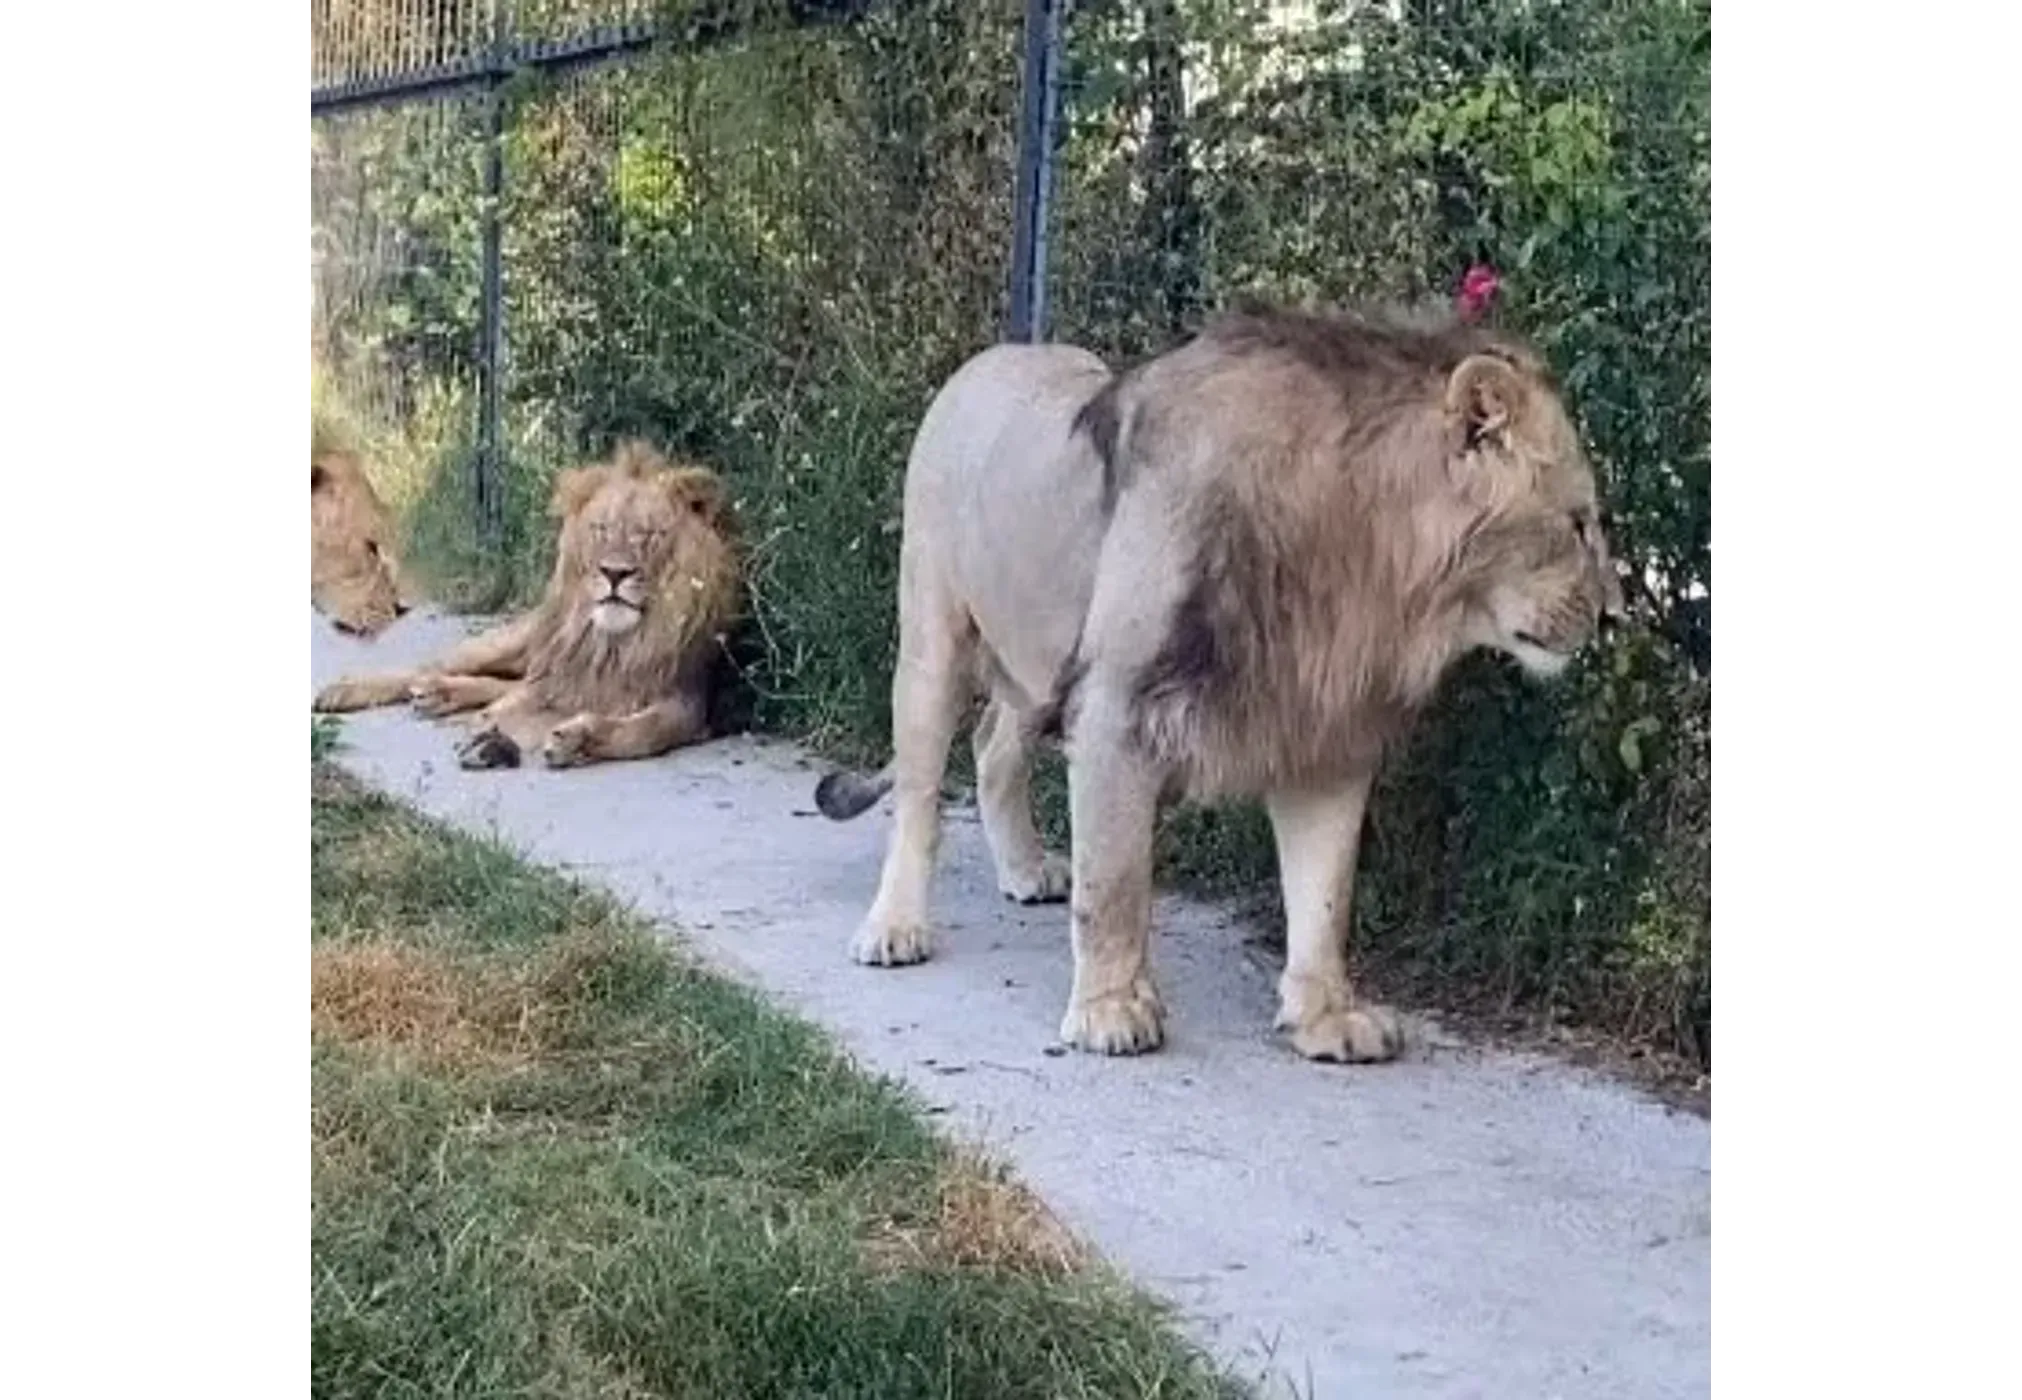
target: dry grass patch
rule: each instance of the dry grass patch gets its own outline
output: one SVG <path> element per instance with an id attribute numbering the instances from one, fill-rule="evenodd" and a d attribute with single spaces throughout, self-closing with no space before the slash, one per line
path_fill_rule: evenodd
<path id="1" fill-rule="evenodd" d="M 313 1035 L 416 1057 L 422 1063 L 443 1069 L 512 1068 L 562 1047 L 578 1008 L 596 993 L 597 983 L 619 951 L 610 932 L 573 930 L 528 960 L 452 956 L 440 951 L 378 940 L 314 946 L 312 953 L 311 1023 Z M 397 850 L 397 840 L 374 844 Z"/>
<path id="2" fill-rule="evenodd" d="M 945 1159 L 935 1174 L 932 1217 L 921 1223 L 885 1222 L 867 1243 L 866 1252 L 873 1266 L 884 1273 L 911 1269 L 972 1269 L 1046 1279 L 1065 1279 L 1089 1266 L 1093 1256 L 1042 1200 L 1000 1166 L 971 1150 L 956 1150 Z"/>
<path id="3" fill-rule="evenodd" d="M 434 952 L 376 942 L 316 947 L 312 953 L 311 1023 L 313 1035 L 411 1056 L 434 1068 L 501 1067 L 526 1058 L 538 1049 L 542 1019 L 553 1012 L 516 993 L 511 979 L 489 976 L 469 962 Z"/>

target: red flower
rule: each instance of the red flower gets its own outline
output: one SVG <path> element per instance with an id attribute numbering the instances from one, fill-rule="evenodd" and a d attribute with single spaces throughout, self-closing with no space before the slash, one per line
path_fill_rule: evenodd
<path id="1" fill-rule="evenodd" d="M 1484 314 L 1499 289 L 1500 279 L 1495 270 L 1487 264 L 1475 264 L 1468 268 L 1462 279 L 1455 306 L 1463 320 L 1474 321 Z"/>

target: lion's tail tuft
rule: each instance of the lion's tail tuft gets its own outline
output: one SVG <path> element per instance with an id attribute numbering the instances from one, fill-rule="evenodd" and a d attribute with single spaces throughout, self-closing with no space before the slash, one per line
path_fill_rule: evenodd
<path id="1" fill-rule="evenodd" d="M 872 807 L 890 791 L 894 783 L 895 765 L 889 764 L 873 776 L 846 771 L 831 772 L 820 779 L 815 792 L 815 801 L 819 810 L 830 819 L 840 821 L 852 819 Z"/>

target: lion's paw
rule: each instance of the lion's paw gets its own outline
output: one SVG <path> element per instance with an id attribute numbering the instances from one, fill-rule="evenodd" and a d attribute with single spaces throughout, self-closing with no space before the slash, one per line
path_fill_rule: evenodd
<path id="1" fill-rule="evenodd" d="M 341 713 L 363 708 L 361 688 L 351 681 L 339 679 L 324 686 L 314 697 L 311 704 L 312 711 L 322 713 Z"/>
<path id="2" fill-rule="evenodd" d="M 1405 1040 L 1402 1022 L 1392 1009 L 1371 1002 L 1354 1005 L 1334 1005 L 1296 1019 L 1281 1010 L 1277 1026 L 1290 1031 L 1294 1048 L 1306 1058 L 1351 1063 L 1381 1062 L 1395 1059 L 1404 1049 Z"/>
<path id="3" fill-rule="evenodd" d="M 927 927 L 919 923 L 892 924 L 872 918 L 865 921 L 852 941 L 851 956 L 859 963 L 871 966 L 894 967 L 914 964 L 926 960 L 932 952 L 932 937 Z"/>
<path id="4" fill-rule="evenodd" d="M 1071 865 L 1067 859 L 1055 853 L 1046 853 L 1036 870 L 1000 873 L 1000 890 L 1009 898 L 1026 905 L 1057 902 L 1067 899 L 1071 890 Z"/>
<path id="5" fill-rule="evenodd" d="M 458 746 L 456 752 L 459 763 L 463 768 L 476 770 L 517 767 L 521 759 L 519 747 L 511 738 L 496 728 L 488 727 L 473 735 Z"/>
<path id="6" fill-rule="evenodd" d="M 548 735 L 543 744 L 542 755 L 544 761 L 551 769 L 578 765 L 588 759 L 596 721 L 591 715 L 579 715 L 557 725 Z"/>
<path id="7" fill-rule="evenodd" d="M 1131 1055 L 1158 1049 L 1163 1043 L 1164 1007 L 1151 978 L 1140 974 L 1126 990 L 1073 1000 L 1062 1022 L 1060 1037 L 1065 1044 L 1087 1051 L 1112 1055 Z"/>
<path id="8" fill-rule="evenodd" d="M 408 697 L 411 707 L 421 715 L 432 718 L 441 718 L 451 713 L 455 708 L 451 701 L 447 684 L 443 678 L 431 676 L 417 679 L 408 686 Z"/>

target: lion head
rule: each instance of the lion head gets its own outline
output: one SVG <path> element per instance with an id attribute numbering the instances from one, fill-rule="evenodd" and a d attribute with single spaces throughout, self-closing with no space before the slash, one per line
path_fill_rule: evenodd
<path id="1" fill-rule="evenodd" d="M 358 456 L 345 450 L 315 451 L 312 443 L 312 605 L 327 615 L 338 628 L 370 637 L 407 610 L 409 602 L 395 551 L 392 520 L 368 481 Z"/>
<path id="2" fill-rule="evenodd" d="M 694 662 L 699 643 L 718 639 L 736 606 L 737 562 L 728 530 L 725 494 L 720 478 L 704 467 L 672 463 L 644 442 L 621 443 L 608 462 L 565 470 L 556 480 L 550 509 L 560 522 L 557 556 L 544 605 L 549 615 L 550 638 L 529 669 L 529 681 L 556 692 L 556 702 L 589 706 L 593 697 L 576 693 L 579 686 L 594 685 L 606 707 L 635 703 Z"/>
<path id="3" fill-rule="evenodd" d="M 1448 373 L 1443 400 L 1449 446 L 1445 473 L 1426 473 L 1434 493 L 1451 488 L 1454 499 L 1420 517 L 1454 536 L 1438 541 L 1453 561 L 1444 583 L 1464 611 L 1461 636 L 1469 643 L 1502 650 L 1535 676 L 1554 676 L 1592 636 L 1603 619 L 1622 613 L 1622 593 L 1601 525 L 1595 480 L 1568 414 L 1535 358 L 1517 346 L 1471 353 Z"/>

